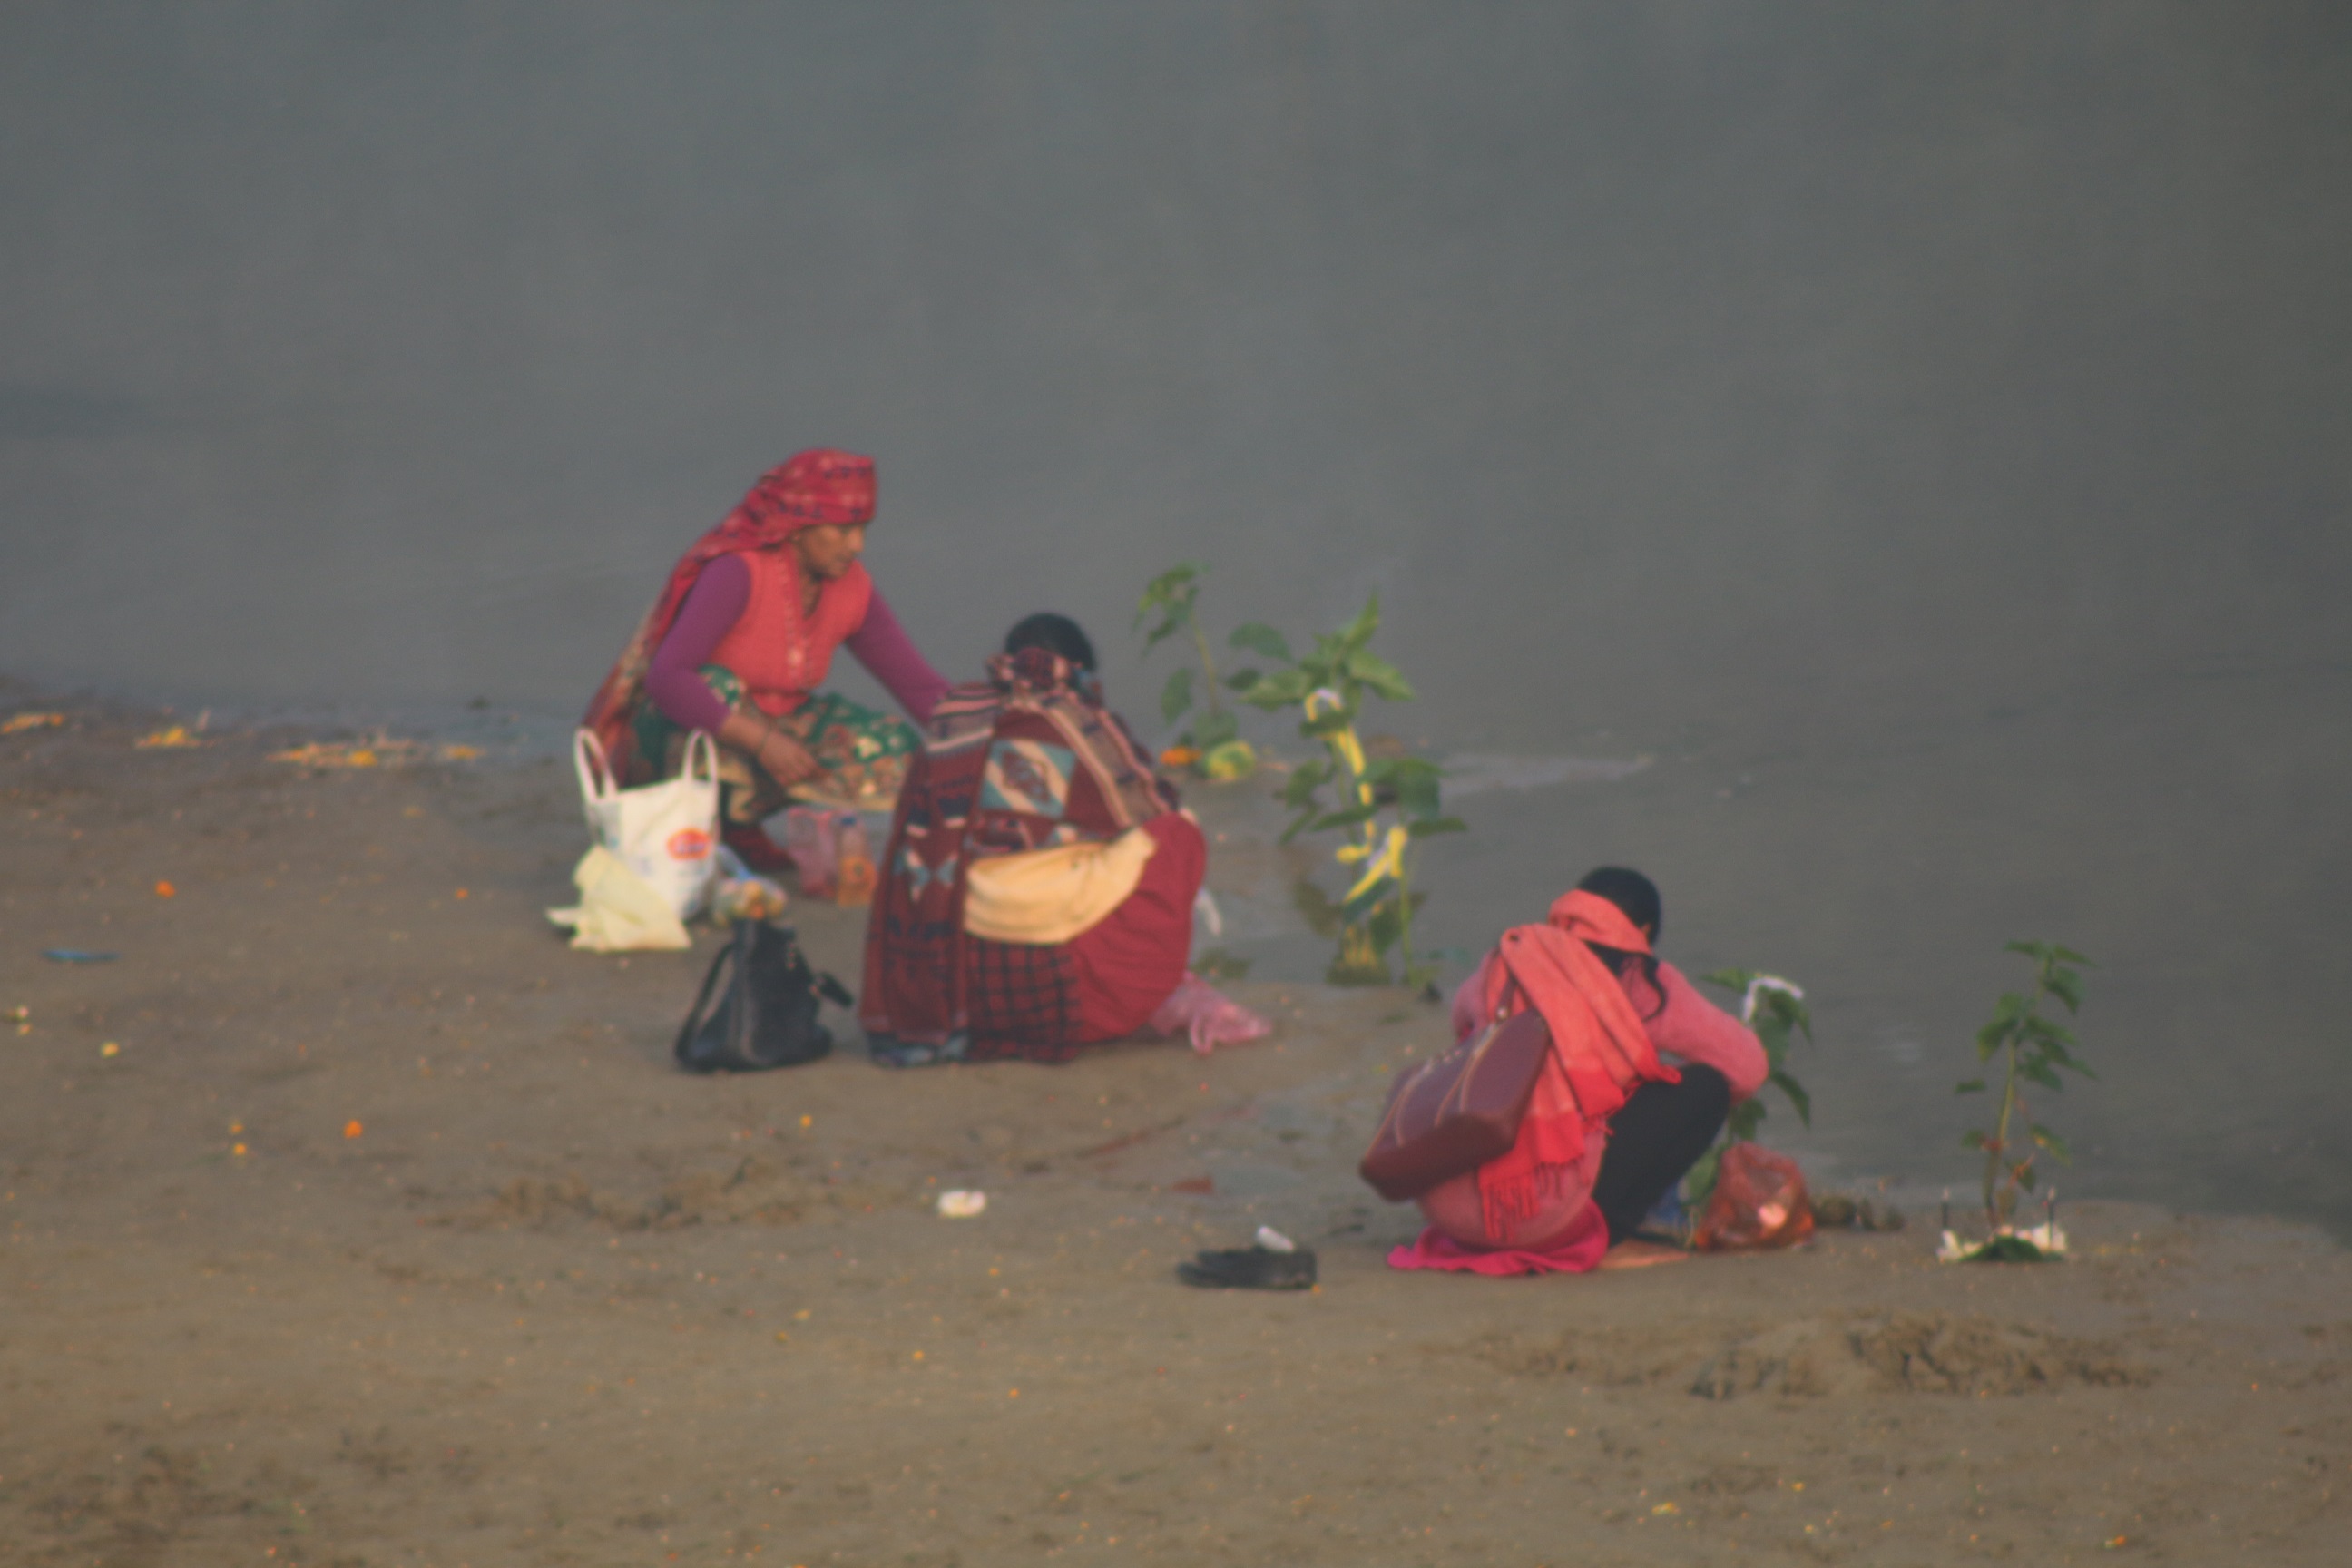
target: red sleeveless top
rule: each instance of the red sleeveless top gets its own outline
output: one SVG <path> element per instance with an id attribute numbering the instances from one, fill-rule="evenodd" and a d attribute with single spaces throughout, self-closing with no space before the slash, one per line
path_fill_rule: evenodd
<path id="1" fill-rule="evenodd" d="M 835 648 L 862 627 L 874 593 L 870 577 L 861 563 L 853 563 L 841 577 L 822 584 L 814 612 L 803 612 L 799 565 L 789 544 L 738 552 L 750 575 L 751 591 L 741 616 L 714 650 L 710 661 L 730 670 L 741 681 L 755 707 L 776 716 L 795 710 L 825 679 Z"/>

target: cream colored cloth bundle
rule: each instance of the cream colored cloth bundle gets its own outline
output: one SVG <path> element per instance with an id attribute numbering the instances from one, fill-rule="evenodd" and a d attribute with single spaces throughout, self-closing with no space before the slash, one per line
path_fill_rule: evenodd
<path id="1" fill-rule="evenodd" d="M 1043 945 L 1065 942 L 1095 926 L 1134 892 L 1158 844 L 1150 835 L 1138 826 L 1109 841 L 1072 844 L 974 860 L 968 872 L 963 929 L 971 935 L 1000 942 Z"/>

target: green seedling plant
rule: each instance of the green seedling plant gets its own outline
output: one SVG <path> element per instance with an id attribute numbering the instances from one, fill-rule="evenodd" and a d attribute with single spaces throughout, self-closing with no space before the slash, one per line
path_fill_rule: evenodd
<path id="1" fill-rule="evenodd" d="M 1200 715 L 1178 737 L 1178 746 L 1192 753 L 1191 763 L 1206 777 L 1217 780 L 1240 779 L 1255 772 L 1255 756 L 1248 742 L 1238 738 L 1236 716 L 1219 699 L 1220 678 L 1210 643 L 1196 616 L 1197 600 L 1205 566 L 1183 562 L 1152 578 L 1139 601 L 1135 627 L 1139 632 L 1155 615 L 1158 619 L 1146 637 L 1146 655 L 1164 640 L 1180 636 L 1189 637 L 1197 653 L 1203 679 L 1199 683 Z M 1164 721 L 1172 725 L 1195 710 L 1194 669 L 1187 664 L 1172 671 L 1161 692 L 1160 707 Z"/>
<path id="2" fill-rule="evenodd" d="M 1339 950 L 1328 976 L 1336 984 L 1383 984 L 1391 982 L 1390 952 L 1400 948 L 1401 981 L 1417 989 L 1433 984 L 1436 966 L 1415 956 L 1412 920 L 1422 897 L 1411 888 L 1416 846 L 1428 837 L 1464 830 L 1465 823 L 1442 813 L 1441 770 L 1428 760 L 1408 757 L 1369 759 L 1357 727 L 1367 698 L 1411 701 L 1415 692 L 1400 670 L 1368 648 L 1381 620 L 1376 593 L 1359 616 L 1335 634 L 1318 635 L 1312 651 L 1296 657 L 1276 629 L 1255 622 L 1235 630 L 1230 641 L 1281 665 L 1269 673 L 1245 668 L 1234 672 L 1227 683 L 1244 700 L 1269 712 L 1297 709 L 1301 735 L 1318 743 L 1324 753 L 1294 770 L 1281 797 L 1296 815 L 1280 839 L 1286 845 L 1302 832 L 1340 831 L 1345 838 L 1334 855 L 1354 879 L 1337 905 Z"/>
<path id="3" fill-rule="evenodd" d="M 1811 1125 L 1810 1093 L 1786 1067 L 1794 1036 L 1801 1032 L 1808 1043 L 1814 1043 L 1810 1016 L 1801 988 L 1773 976 L 1750 969 L 1726 968 L 1701 976 L 1706 984 L 1744 994 L 1741 1019 L 1754 1029 L 1767 1054 L 1769 1084 L 1781 1091 L 1806 1127 Z M 1703 1205 L 1712 1192 L 1722 1154 L 1734 1143 L 1752 1141 L 1768 1112 L 1760 1093 L 1731 1107 L 1720 1140 L 1694 1164 L 1686 1182 L 1692 1205 Z"/>
<path id="4" fill-rule="evenodd" d="M 2094 1079 L 2097 1076 L 2074 1054 L 2080 1042 L 2070 1028 L 2043 1015 L 2044 1005 L 2055 1000 L 2072 1017 L 2083 1003 L 2083 984 L 2078 966 L 2093 966 L 2084 955 L 2059 944 L 2012 940 L 2003 950 L 2025 955 L 2033 964 L 2034 985 L 2032 993 L 2004 993 L 1975 1042 L 1980 1064 L 2001 1063 L 1999 1093 L 1990 1129 L 1971 1129 L 1962 1136 L 1962 1145 L 1985 1153 L 1982 1195 L 1989 1226 L 1996 1237 L 2010 1229 L 2021 1197 L 2037 1184 L 2036 1160 L 2044 1152 L 2064 1163 L 2072 1163 L 2066 1141 L 2032 1118 L 2023 1088 L 2028 1083 L 2063 1092 L 2062 1070 Z M 1956 1094 L 1984 1093 L 1990 1088 L 1987 1077 L 1957 1084 Z"/>

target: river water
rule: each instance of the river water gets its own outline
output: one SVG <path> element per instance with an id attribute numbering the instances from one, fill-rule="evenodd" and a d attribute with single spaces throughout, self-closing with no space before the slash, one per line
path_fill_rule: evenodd
<path id="1" fill-rule="evenodd" d="M 1118 5 L 19 5 L 0 20 L 0 670 L 163 700 L 426 718 L 479 696 L 545 725 L 576 711 L 681 544 L 790 448 L 831 442 L 878 454 L 884 500 L 868 562 L 927 652 L 960 674 L 1024 611 L 1060 607 L 1094 628 L 1115 697 L 1144 719 L 1174 650 L 1143 660 L 1127 625 L 1141 582 L 1177 559 L 1206 562 L 1212 628 L 1263 618 L 1301 637 L 1382 595 L 1381 647 L 1421 689 L 1374 726 L 1455 760 L 1467 835 L 1431 849 L 1426 940 L 1471 951 L 1604 859 L 1642 865 L 1665 887 L 1670 958 L 1766 966 L 1804 980 L 1817 1003 L 1816 1127 L 1786 1140 L 1853 1169 L 1957 1182 L 1969 1035 L 2019 966 L 2001 942 L 2047 936 L 2095 955 L 2084 1053 L 2104 1075 L 2049 1109 L 2078 1145 L 2078 1190 L 2352 1223 L 2347 1063 L 2352 589 L 2352 14 L 2320 5 L 1475 6 L 1244 1 Z M 1244 900 L 1237 941 L 1274 973 L 1312 974 L 1316 954 L 1273 899 Z"/>

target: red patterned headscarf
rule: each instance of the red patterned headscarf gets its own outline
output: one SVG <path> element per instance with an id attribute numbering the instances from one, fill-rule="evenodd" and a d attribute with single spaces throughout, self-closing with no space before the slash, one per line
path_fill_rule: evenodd
<path id="1" fill-rule="evenodd" d="M 876 509 L 876 471 L 873 458 L 835 448 L 812 448 L 796 454 L 764 475 L 717 532 L 742 522 L 768 535 L 759 542 L 770 544 L 804 527 L 817 525 L 851 525 L 870 522 Z"/>
<path id="2" fill-rule="evenodd" d="M 866 524 L 875 516 L 877 488 L 874 458 L 840 449 L 821 447 L 800 451 L 766 473 L 722 521 L 701 535 L 673 566 L 662 592 L 600 687 L 582 723 L 595 733 L 615 767 L 625 769 L 630 751 L 629 727 L 643 696 L 643 676 L 705 564 L 719 556 L 771 547 L 810 526 Z"/>

